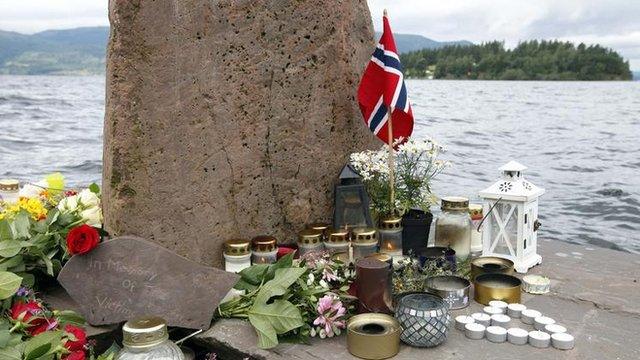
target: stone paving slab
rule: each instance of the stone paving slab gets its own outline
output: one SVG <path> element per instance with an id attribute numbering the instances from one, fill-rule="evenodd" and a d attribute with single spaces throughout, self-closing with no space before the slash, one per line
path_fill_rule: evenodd
<path id="1" fill-rule="evenodd" d="M 484 340 L 468 340 L 463 333 L 452 328 L 447 341 L 440 346 L 432 349 L 420 349 L 402 345 L 400 353 L 394 359 L 423 359 L 427 358 L 448 359 L 583 359 L 640 359 L 640 284 L 640 256 L 612 250 L 573 245 L 557 242 L 542 241 L 540 245 L 543 258 L 543 263 L 529 272 L 547 275 L 552 281 L 552 290 L 550 294 L 536 296 L 524 293 L 522 301 L 527 306 L 541 311 L 567 327 L 570 333 L 576 337 L 576 347 L 569 351 L 562 351 L 551 348 L 545 349 L 534 348 L 529 345 L 494 344 Z M 325 340 L 314 339 L 311 345 L 283 344 L 269 351 L 256 348 L 257 339 L 253 328 L 245 321 L 232 319 L 218 321 L 212 328 L 197 337 L 198 343 L 216 350 L 222 359 L 236 359 L 244 357 L 273 360 L 284 359 L 356 359 L 346 351 L 346 336 Z M 473 302 L 468 308 L 452 312 L 454 316 L 481 311 L 482 305 Z M 517 319 L 511 325 L 533 330 L 532 326 L 523 324 Z"/>

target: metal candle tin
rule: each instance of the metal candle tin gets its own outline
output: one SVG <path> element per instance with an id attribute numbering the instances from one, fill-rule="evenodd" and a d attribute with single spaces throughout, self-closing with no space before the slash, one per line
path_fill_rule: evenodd
<path id="1" fill-rule="evenodd" d="M 383 314 L 369 313 L 354 316 L 347 322 L 347 347 L 349 352 L 354 356 L 365 359 L 386 359 L 394 356 L 399 352 L 400 338 L 400 326 L 397 320 L 391 316 Z"/>
<path id="2" fill-rule="evenodd" d="M 472 284 L 467 280 L 457 276 L 436 276 L 425 279 L 425 286 L 427 291 L 438 295 L 444 299 L 444 301 L 448 303 L 450 309 L 461 309 L 467 307 L 469 304 L 469 290 Z"/>
<path id="3" fill-rule="evenodd" d="M 520 303 L 521 299 L 521 280 L 514 276 L 498 273 L 491 273 L 477 276 L 474 281 L 474 286 L 475 290 L 474 299 L 479 303 L 486 305 L 492 300 L 501 300 L 510 303 Z"/>
<path id="4" fill-rule="evenodd" d="M 494 273 L 498 273 L 510 275 L 514 275 L 514 263 L 510 260 L 498 257 L 480 257 L 472 260 L 471 263 L 471 279 L 473 280 L 477 276 L 483 274 Z"/>

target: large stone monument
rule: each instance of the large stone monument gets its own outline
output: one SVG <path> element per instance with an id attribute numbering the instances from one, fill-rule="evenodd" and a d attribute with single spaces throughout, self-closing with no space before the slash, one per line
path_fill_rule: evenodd
<path id="1" fill-rule="evenodd" d="M 111 33 L 108 47 L 106 109 L 104 136 L 104 208 L 106 229 L 114 235 L 139 235 L 200 263 L 221 266 L 222 242 L 237 237 L 249 238 L 262 233 L 273 234 L 283 242 L 294 242 L 296 232 L 308 221 L 330 220 L 334 181 L 350 152 L 376 146 L 376 140 L 364 125 L 356 101 L 357 84 L 374 46 L 371 17 L 365 0 L 221 0 L 111 0 L 109 6 Z"/>

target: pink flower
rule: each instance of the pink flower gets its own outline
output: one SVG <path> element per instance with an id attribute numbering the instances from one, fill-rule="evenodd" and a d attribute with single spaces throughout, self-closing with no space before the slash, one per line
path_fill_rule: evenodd
<path id="1" fill-rule="evenodd" d="M 338 280 L 338 278 L 333 271 L 329 266 L 325 266 L 323 270 L 322 280 L 323 279 L 326 281 L 334 281 Z"/>
<path id="2" fill-rule="evenodd" d="M 343 329 L 346 325 L 344 320 L 340 319 L 346 314 L 346 309 L 340 300 L 331 295 L 326 295 L 320 299 L 319 299 L 317 307 L 318 316 L 312 323 L 320 328 L 319 332 L 321 337 L 333 337 L 339 329 Z"/>

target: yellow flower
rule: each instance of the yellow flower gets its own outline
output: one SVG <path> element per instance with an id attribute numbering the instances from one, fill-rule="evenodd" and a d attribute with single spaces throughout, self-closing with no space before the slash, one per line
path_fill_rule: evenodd
<path id="1" fill-rule="evenodd" d="M 46 218 L 48 211 L 40 200 L 35 198 L 20 198 L 17 203 L 11 205 L 6 208 L 0 215 L 0 220 L 7 218 L 7 219 L 11 219 L 16 214 L 23 210 L 27 211 L 33 219 L 37 220 L 41 220 Z"/>
<path id="2" fill-rule="evenodd" d="M 51 194 L 57 194 L 63 191 L 64 189 L 64 177 L 61 173 L 57 172 L 59 173 L 54 173 L 46 176 L 45 179 L 48 185 L 48 189 Z"/>

